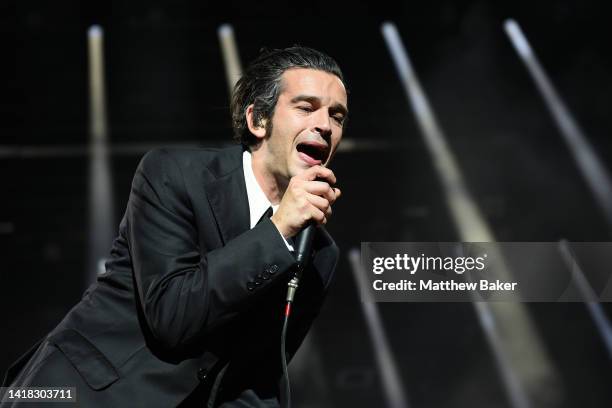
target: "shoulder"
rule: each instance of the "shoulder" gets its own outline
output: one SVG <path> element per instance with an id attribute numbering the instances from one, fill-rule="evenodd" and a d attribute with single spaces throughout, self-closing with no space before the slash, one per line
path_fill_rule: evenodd
<path id="1" fill-rule="evenodd" d="M 237 147 L 223 148 L 225 149 L 211 148 L 186 148 L 164 147 L 160 147 L 148 151 L 141 159 L 141 164 L 146 165 L 162 165 L 172 161 L 174 165 L 184 166 L 193 163 L 197 163 L 203 166 L 207 166 L 221 155 L 227 150 L 235 149 Z"/>
<path id="2" fill-rule="evenodd" d="M 219 171 L 219 167 L 226 168 L 231 168 L 236 167 L 241 164 L 242 150 L 242 146 L 232 146 L 224 148 L 184 148 L 164 147 L 152 149 L 145 154 L 140 161 L 137 171 L 141 171 L 148 175 L 166 178 L 175 174 L 180 174 L 192 176 L 197 175 L 205 175 Z"/>

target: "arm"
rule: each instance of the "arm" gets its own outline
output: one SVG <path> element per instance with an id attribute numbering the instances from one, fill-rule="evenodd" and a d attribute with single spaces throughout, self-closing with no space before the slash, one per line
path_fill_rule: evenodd
<path id="1" fill-rule="evenodd" d="M 270 220 L 265 221 L 230 241 L 223 247 L 204 253 L 199 246 L 193 210 L 188 196 L 180 169 L 169 153 L 163 150 L 154 150 L 145 155 L 135 173 L 127 211 L 127 222 L 128 239 L 140 307 L 151 333 L 163 347 L 172 350 L 190 345 L 200 336 L 233 319 L 270 287 L 280 282 L 294 263 L 294 259 L 287 249 L 282 238 Z M 270 279 L 263 282 L 257 289 L 249 290 L 246 284 L 271 267 L 275 270 Z"/>
<path id="2" fill-rule="evenodd" d="M 279 407 L 279 391 L 281 387 L 282 370 L 280 362 L 280 336 L 282 319 L 279 312 L 278 317 L 272 324 L 268 318 L 265 322 L 253 323 L 258 332 L 246 332 L 240 337 L 244 340 L 239 344 L 223 381 L 224 387 L 220 400 L 229 401 L 240 401 L 253 406 Z M 286 343 L 287 359 L 289 363 L 303 342 L 321 308 L 334 275 L 333 271 L 338 259 L 338 249 L 326 232 L 322 229 L 315 237 L 315 246 L 318 250 L 313 262 L 304 273 L 302 283 L 296 294 L 288 329 Z M 267 312 L 270 317 L 276 314 Z"/>

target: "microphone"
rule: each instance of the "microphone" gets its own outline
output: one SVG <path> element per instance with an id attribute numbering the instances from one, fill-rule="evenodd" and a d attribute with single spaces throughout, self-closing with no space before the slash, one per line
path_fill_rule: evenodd
<path id="1" fill-rule="evenodd" d="M 295 240 L 296 246 L 296 254 L 297 270 L 296 275 L 298 279 L 301 278 L 301 274 L 308 264 L 309 259 L 312 251 L 312 245 L 316 229 L 316 223 L 311 220 L 298 234 Z M 322 181 L 327 182 L 324 179 L 317 177 L 315 181 Z"/>
<path id="2" fill-rule="evenodd" d="M 312 245 L 317 226 L 315 222 L 311 221 L 296 235 L 294 248 L 295 252 L 296 264 L 295 272 L 292 279 L 289 281 L 288 286 L 287 298 L 288 306 L 293 301 L 302 273 L 307 267 L 312 251 Z M 285 311 L 288 315 L 289 308 Z M 325 181 L 318 178 L 317 181 Z"/>
<path id="3" fill-rule="evenodd" d="M 298 235 L 295 241 L 296 243 L 296 256 L 297 268 L 298 280 L 303 271 L 306 267 L 308 263 L 309 258 L 312 251 L 312 245 L 316 229 L 316 223 L 310 222 Z"/>

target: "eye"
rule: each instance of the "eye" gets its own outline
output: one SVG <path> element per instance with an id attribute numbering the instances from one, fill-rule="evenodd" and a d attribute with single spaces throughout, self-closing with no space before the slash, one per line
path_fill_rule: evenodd
<path id="1" fill-rule="evenodd" d="M 301 105 L 296 107 L 298 108 L 297 109 L 301 110 L 305 112 L 313 112 L 313 108 L 311 106 L 305 105 Z"/>
<path id="2" fill-rule="evenodd" d="M 342 125 L 344 121 L 344 116 L 340 115 L 336 115 L 334 116 L 331 117 L 339 124 Z"/>

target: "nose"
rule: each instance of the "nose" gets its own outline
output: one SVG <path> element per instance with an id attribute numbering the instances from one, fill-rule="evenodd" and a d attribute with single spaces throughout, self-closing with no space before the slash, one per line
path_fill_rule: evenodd
<path id="1" fill-rule="evenodd" d="M 331 119 L 327 113 L 325 109 L 319 109 L 314 117 L 314 129 L 316 133 L 318 133 L 327 141 L 331 134 Z"/>

